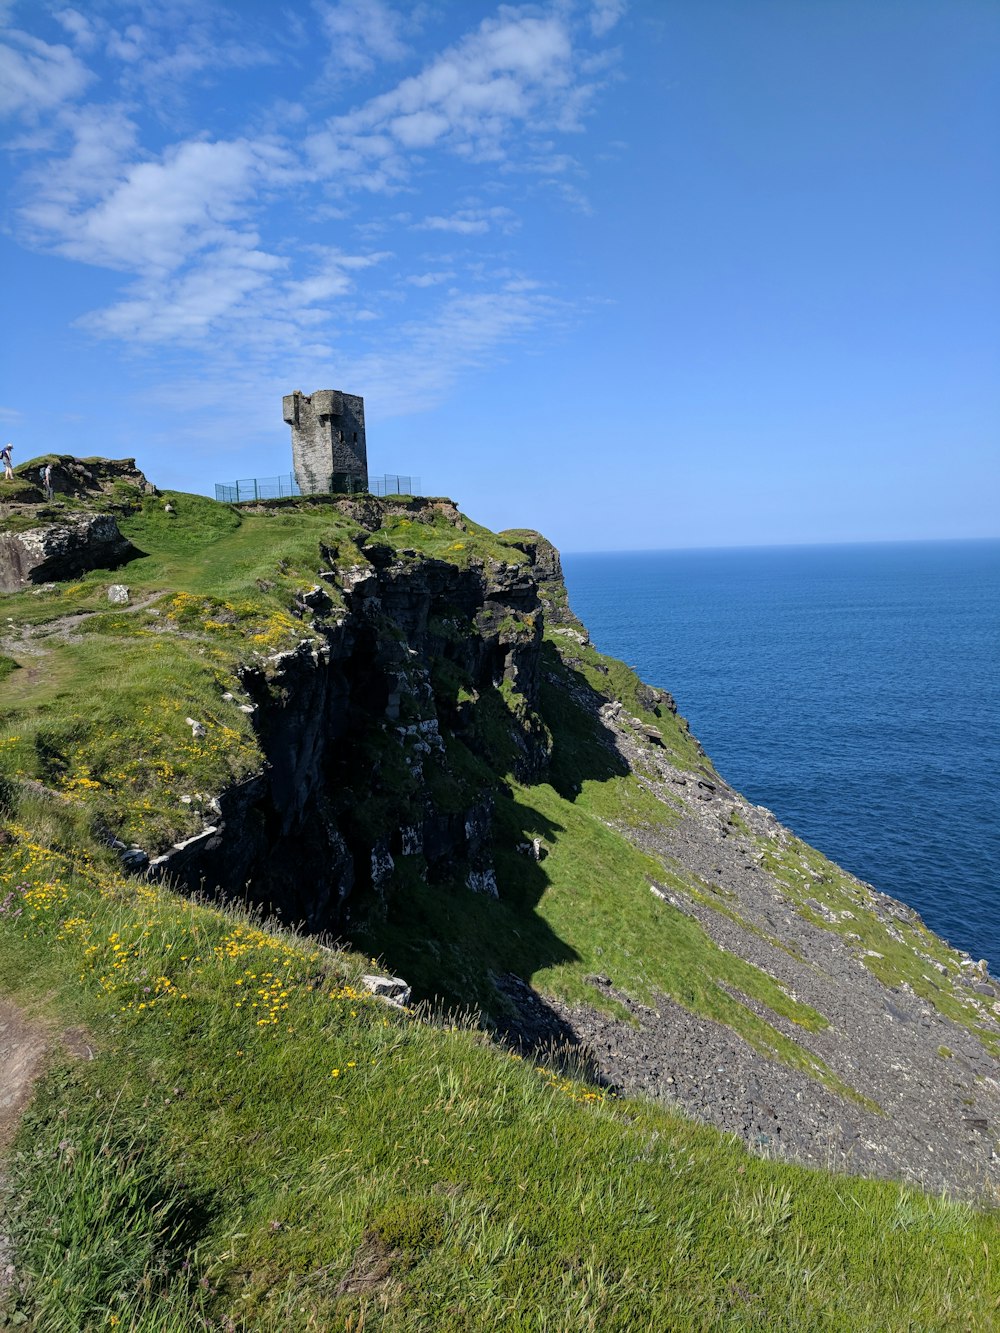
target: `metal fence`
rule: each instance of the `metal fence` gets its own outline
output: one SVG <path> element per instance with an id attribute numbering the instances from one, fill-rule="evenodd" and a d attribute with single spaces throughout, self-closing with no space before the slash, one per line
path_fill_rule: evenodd
<path id="1" fill-rule="evenodd" d="M 412 496 L 421 494 L 419 477 L 415 477 L 396 474 L 385 474 L 380 478 L 369 478 L 369 492 L 377 496 L 398 495 Z"/>
<path id="2" fill-rule="evenodd" d="M 235 503 L 303 495 L 292 473 L 276 477 L 243 479 L 230 483 L 215 483 L 215 499 L 220 502 Z M 379 496 L 400 494 L 410 496 L 420 494 L 420 478 L 398 474 L 385 474 L 378 478 L 370 478 L 367 493 Z M 339 478 L 334 494 L 362 493 L 363 489 L 356 479 L 349 477 Z"/>
<path id="3" fill-rule="evenodd" d="M 216 501 L 234 503 L 264 499 L 272 499 L 290 496 L 299 496 L 301 492 L 293 475 L 289 474 L 283 476 L 264 478 L 242 479 L 230 484 L 215 483 Z"/>

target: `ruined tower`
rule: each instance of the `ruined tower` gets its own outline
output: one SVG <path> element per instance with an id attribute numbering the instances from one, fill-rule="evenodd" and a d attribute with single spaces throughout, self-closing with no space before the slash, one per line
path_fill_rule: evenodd
<path id="1" fill-rule="evenodd" d="M 308 396 L 297 390 L 283 397 L 283 417 L 292 430 L 293 470 L 297 484 L 303 493 L 364 491 L 368 489 L 368 477 L 363 398 L 334 390 L 318 390 Z"/>

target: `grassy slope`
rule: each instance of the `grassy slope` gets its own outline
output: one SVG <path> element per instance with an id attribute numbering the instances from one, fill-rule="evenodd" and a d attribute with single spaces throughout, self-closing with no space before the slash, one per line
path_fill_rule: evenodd
<path id="1" fill-rule="evenodd" d="M 593 1089 L 503 1055 L 468 1031 L 418 1022 L 358 993 L 354 980 L 364 958 L 329 954 L 246 921 L 119 878 L 103 866 L 80 867 L 20 839 L 7 848 L 0 912 L 0 985 L 56 1022 L 83 1023 L 98 1057 L 89 1063 L 55 1061 L 24 1127 L 9 1169 L 19 1260 L 27 1285 L 18 1305 L 40 1329 L 195 1329 L 319 1329 L 376 1326 L 393 1329 L 622 1329 L 991 1329 L 997 1316 L 996 1219 L 887 1184 L 840 1179 L 749 1157 L 735 1141 L 651 1105 L 604 1099 Z"/>
<path id="2" fill-rule="evenodd" d="M 99 1057 L 87 1065 L 56 1064 L 22 1133 L 13 1169 L 26 1308 L 41 1328 L 196 1328 L 199 1310 L 218 1328 L 356 1327 L 365 1307 L 388 1328 L 991 1327 L 997 1315 L 996 1219 L 880 1184 L 837 1180 L 747 1157 L 735 1143 L 652 1106 L 603 1101 L 594 1091 L 500 1055 L 470 1033 L 419 1024 L 357 996 L 350 980 L 366 959 L 326 954 L 120 878 L 87 837 L 95 817 L 145 841 L 185 831 L 180 791 L 209 790 L 260 762 L 242 713 L 218 711 L 238 659 L 304 637 L 286 611 L 294 592 L 314 582 L 321 540 L 350 564 L 356 527 L 328 508 L 245 516 L 197 497 L 175 496 L 176 519 L 149 501 L 128 532 L 147 556 L 120 574 L 148 609 L 108 612 L 105 574 L 5 599 L 0 614 L 42 628 L 93 610 L 84 638 L 36 637 L 5 681 L 0 753 L 12 795 L 29 776 L 63 792 L 59 802 L 26 792 L 0 874 L 0 988 L 39 1006 L 54 1024 L 86 1024 Z M 715 948 L 697 926 L 648 892 L 667 873 L 615 834 L 612 824 L 662 817 L 633 778 L 614 770 L 568 691 L 550 684 L 542 707 L 557 740 L 550 783 L 499 790 L 498 820 L 510 839 L 496 859 L 504 899 L 497 904 L 457 886 L 409 884 L 386 922 L 371 924 L 375 946 L 425 991 L 490 1001 L 489 972 L 510 969 L 565 997 L 596 999 L 584 976 L 605 969 L 639 999 L 661 989 L 794 1064 L 809 1058 L 715 984 L 723 979 L 810 1029 L 825 1020 L 785 995 L 770 978 Z M 383 539 L 447 559 L 522 557 L 490 533 L 401 520 L 384 529 Z M 680 726 L 640 710 L 629 670 L 584 650 L 572 679 L 626 699 L 690 768 L 705 764 Z M 472 782 L 492 778 L 481 756 L 452 741 L 449 761 Z M 538 866 L 511 849 L 523 836 L 541 835 L 551 852 Z M 185 715 L 206 721 L 209 744 L 192 747 Z M 480 700 L 500 718 L 508 702 Z"/>

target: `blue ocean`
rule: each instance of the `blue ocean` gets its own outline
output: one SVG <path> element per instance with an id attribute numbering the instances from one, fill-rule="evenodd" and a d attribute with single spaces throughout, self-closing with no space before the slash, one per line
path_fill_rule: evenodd
<path id="1" fill-rule="evenodd" d="M 564 555 L 570 601 L 598 648 L 630 663 L 647 682 L 670 690 L 721 774 L 752 801 L 770 807 L 783 823 L 844 867 L 917 909 L 932 929 L 1000 972 L 1000 540 Z"/>

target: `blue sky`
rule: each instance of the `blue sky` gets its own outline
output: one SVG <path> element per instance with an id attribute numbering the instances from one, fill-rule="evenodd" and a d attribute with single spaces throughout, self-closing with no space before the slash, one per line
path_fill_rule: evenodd
<path id="1" fill-rule="evenodd" d="M 1000 535 L 1000 5 L 987 0 L 562 0 L 530 5 L 374 0 L 0 0 L 0 111 L 5 163 L 0 240 L 4 297 L 0 427 L 21 461 L 46 450 L 135 457 L 158 484 L 212 493 L 213 482 L 288 471 L 291 452 L 279 398 L 292 389 L 340 388 L 365 395 L 371 470 L 411 472 L 489 526 L 536 526 L 570 551 Z"/>

